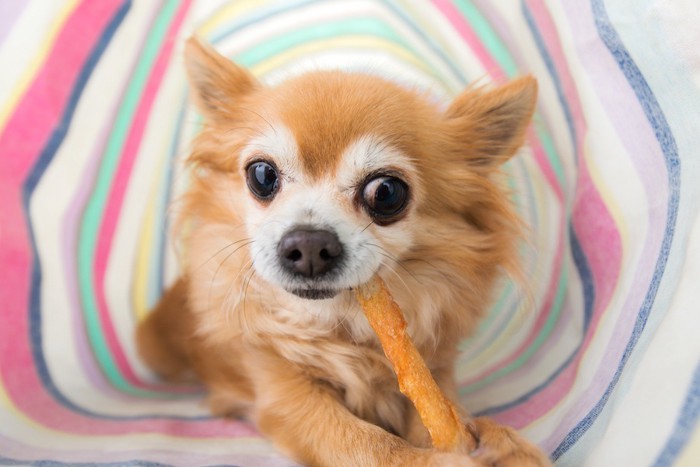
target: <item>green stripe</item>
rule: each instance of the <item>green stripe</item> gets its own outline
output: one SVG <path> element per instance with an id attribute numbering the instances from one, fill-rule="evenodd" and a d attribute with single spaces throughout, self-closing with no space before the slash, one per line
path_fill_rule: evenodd
<path id="1" fill-rule="evenodd" d="M 556 178 L 556 182 L 559 187 L 563 186 L 565 182 L 565 173 L 550 133 L 546 129 L 543 124 L 539 124 L 536 120 L 533 126 L 534 126 L 538 139 L 542 145 L 544 151 L 548 162 L 551 166 Z"/>
<path id="2" fill-rule="evenodd" d="M 153 64 L 161 47 L 169 26 L 179 6 L 179 0 L 172 0 L 165 3 L 151 28 L 150 33 L 143 47 L 143 51 L 127 89 L 124 99 L 119 109 L 115 123 L 107 143 L 92 195 L 87 204 L 81 227 L 78 245 L 78 266 L 80 291 L 83 305 L 83 311 L 91 345 L 99 364 L 108 380 L 117 388 L 131 394 L 144 395 L 144 391 L 136 389 L 124 380 L 112 356 L 102 330 L 95 291 L 92 284 L 95 253 L 102 216 L 109 196 L 113 178 L 118 166 L 122 150 L 132 121 Z"/>
<path id="3" fill-rule="evenodd" d="M 396 44 L 405 50 L 415 55 L 415 52 L 404 39 L 397 35 L 395 31 L 384 22 L 374 18 L 353 18 L 351 19 L 318 24 L 292 32 L 288 31 L 281 35 L 271 38 L 263 43 L 235 56 L 235 61 L 243 66 L 251 67 L 293 48 L 309 43 L 337 37 L 357 35 L 381 38 Z"/>
<path id="4" fill-rule="evenodd" d="M 519 69 L 509 52 L 507 48 L 496 33 L 490 26 L 488 21 L 472 3 L 466 0 L 454 0 L 455 5 L 465 18 L 473 31 L 477 34 L 481 43 L 485 46 L 489 53 L 498 63 L 500 67 L 508 77 L 515 77 L 518 73 Z"/>

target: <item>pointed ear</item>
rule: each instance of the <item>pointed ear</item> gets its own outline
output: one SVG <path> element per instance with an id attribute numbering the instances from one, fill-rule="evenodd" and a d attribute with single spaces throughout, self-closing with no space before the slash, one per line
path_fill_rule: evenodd
<path id="1" fill-rule="evenodd" d="M 447 125 L 453 139 L 461 146 L 460 151 L 473 167 L 487 169 L 496 168 L 513 156 L 524 141 L 526 129 L 534 112 L 537 95 L 537 81 L 532 77 L 525 77 L 510 82 L 494 89 L 470 88 L 465 91 L 454 100 L 446 112 Z"/>
<path id="2" fill-rule="evenodd" d="M 196 105 L 206 118 L 213 120 L 221 120 L 229 117 L 237 102 L 244 96 L 250 93 L 260 86 L 259 82 L 246 70 L 220 54 L 194 36 L 188 39 L 185 46 L 185 65 L 190 85 L 193 92 Z"/>

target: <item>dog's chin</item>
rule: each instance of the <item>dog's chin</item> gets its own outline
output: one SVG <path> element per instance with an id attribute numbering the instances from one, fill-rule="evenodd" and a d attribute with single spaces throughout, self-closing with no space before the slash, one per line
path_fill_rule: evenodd
<path id="1" fill-rule="evenodd" d="M 336 296 L 340 291 L 335 289 L 293 289 L 287 291 L 301 298 L 311 300 L 317 300 L 330 299 Z"/>

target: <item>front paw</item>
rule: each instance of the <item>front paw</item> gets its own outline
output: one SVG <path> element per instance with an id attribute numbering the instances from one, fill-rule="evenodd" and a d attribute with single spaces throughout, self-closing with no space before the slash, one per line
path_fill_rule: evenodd
<path id="1" fill-rule="evenodd" d="M 480 465 L 485 466 L 512 467 L 548 467 L 553 465 L 548 457 L 535 445 L 525 439 L 515 430 L 509 427 L 498 424 L 487 418 L 477 418 L 471 421 L 471 428 L 479 441 L 477 449 L 471 453 L 472 458 Z"/>
<path id="2" fill-rule="evenodd" d="M 422 455 L 414 458 L 401 465 L 440 467 L 481 467 L 482 465 L 467 455 L 448 452 L 442 452 L 435 450 L 428 450 Z"/>

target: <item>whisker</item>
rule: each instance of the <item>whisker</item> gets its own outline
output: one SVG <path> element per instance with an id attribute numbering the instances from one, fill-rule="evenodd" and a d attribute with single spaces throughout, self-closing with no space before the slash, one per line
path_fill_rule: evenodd
<path id="1" fill-rule="evenodd" d="M 352 307 L 355 303 L 354 298 L 354 291 L 350 290 L 351 293 L 346 295 L 345 313 L 341 317 L 336 324 L 332 329 L 333 332 L 341 325 L 351 339 L 356 346 L 358 343 L 350 329 L 345 325 L 349 318 L 355 319 L 362 309 L 358 306 Z M 359 272 L 356 272 L 357 278 L 356 283 L 360 284 Z M 350 310 L 352 308 L 354 309 L 354 313 L 350 317 Z"/>
<path id="2" fill-rule="evenodd" d="M 239 315 L 239 320 L 242 329 L 250 329 L 248 317 L 248 311 L 246 307 L 246 300 L 251 280 L 255 274 L 255 270 L 254 266 L 257 255 L 251 259 L 245 268 L 242 268 L 240 273 L 244 275 L 241 284 L 240 296 L 242 297 L 242 306 Z M 246 280 L 246 276 L 250 271 L 250 274 Z"/>
<path id="3" fill-rule="evenodd" d="M 227 302 L 225 311 L 227 324 L 231 325 L 230 324 L 230 317 L 235 311 L 236 307 L 235 305 L 241 300 L 235 301 L 241 296 L 242 292 L 240 290 L 237 294 L 233 285 L 238 284 L 241 274 L 246 274 L 252 264 L 252 260 L 249 260 L 241 267 L 236 275 L 231 282 L 232 285 L 230 286 L 225 298 L 225 302 Z"/>
<path id="4" fill-rule="evenodd" d="M 246 246 L 254 243 L 254 240 L 249 240 L 246 242 L 239 246 L 231 252 L 220 262 L 215 271 L 210 282 L 208 297 L 208 307 L 211 308 L 211 300 L 214 284 L 216 282 L 216 278 L 219 272 L 225 263 L 237 252 Z"/>
<path id="5" fill-rule="evenodd" d="M 422 281 L 419 280 L 417 276 L 404 265 L 403 262 L 398 259 L 389 253 L 386 249 L 379 245 L 371 242 L 366 242 L 366 245 L 376 248 L 378 253 L 390 260 L 400 267 L 416 281 L 419 285 L 424 285 Z"/>
<path id="6" fill-rule="evenodd" d="M 341 326 L 356 346 L 358 343 L 350 329 L 346 325 L 350 318 L 354 319 L 360 311 L 359 307 L 354 307 L 354 310 L 352 310 L 352 317 L 351 314 L 351 310 L 352 300 L 346 298 L 346 302 L 343 307 L 345 311 L 340 317 L 337 322 L 330 331 L 335 332 Z"/>
<path id="7" fill-rule="evenodd" d="M 403 278 L 390 264 L 386 264 L 386 269 L 390 272 L 401 282 L 403 286 L 414 301 L 418 300 L 414 293 L 412 288 L 408 286 L 408 285 Z"/>
<path id="8" fill-rule="evenodd" d="M 249 287 L 252 279 L 255 274 L 255 270 L 252 266 L 252 260 L 249 268 L 250 274 L 248 277 L 247 282 L 244 278 L 243 301 L 243 307 L 242 312 L 243 318 L 245 322 L 246 328 L 247 329 L 249 328 L 248 323 L 247 316 L 246 301 Z"/>
<path id="9" fill-rule="evenodd" d="M 209 262 L 225 250 L 242 242 L 248 241 L 248 243 L 239 247 L 239 249 L 248 245 L 255 241 L 249 238 L 244 238 L 239 240 L 232 242 L 223 247 L 217 251 L 205 261 L 195 269 L 198 270 L 205 266 Z M 232 254 L 239 250 L 236 249 Z"/>

